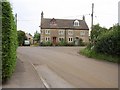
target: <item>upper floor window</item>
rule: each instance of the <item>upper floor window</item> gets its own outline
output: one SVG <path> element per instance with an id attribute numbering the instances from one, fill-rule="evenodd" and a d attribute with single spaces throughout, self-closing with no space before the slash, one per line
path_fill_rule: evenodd
<path id="1" fill-rule="evenodd" d="M 41 30 L 41 34 L 43 34 L 43 30 Z"/>
<path id="2" fill-rule="evenodd" d="M 50 30 L 45 30 L 45 34 L 50 34 Z"/>
<path id="3" fill-rule="evenodd" d="M 64 35 L 64 30 L 59 30 L 59 35 Z"/>
<path id="4" fill-rule="evenodd" d="M 68 35 L 73 35 L 73 31 L 72 30 L 68 30 Z"/>
<path id="5" fill-rule="evenodd" d="M 80 35 L 83 36 L 85 35 L 85 31 L 80 31 Z"/>
<path id="6" fill-rule="evenodd" d="M 79 21 L 77 20 L 74 21 L 74 26 L 79 26 Z"/>
<path id="7" fill-rule="evenodd" d="M 50 25 L 55 26 L 57 25 L 56 21 L 57 20 L 53 18 L 52 20 L 51 18 Z"/>

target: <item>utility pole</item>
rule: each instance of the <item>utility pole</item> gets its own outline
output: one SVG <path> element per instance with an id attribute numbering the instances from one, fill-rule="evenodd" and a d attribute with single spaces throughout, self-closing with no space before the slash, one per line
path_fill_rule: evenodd
<path id="1" fill-rule="evenodd" d="M 17 14 L 16 12 L 15 17 L 16 28 L 17 30 Z"/>
<path id="2" fill-rule="evenodd" d="M 93 29 L 93 18 L 94 14 L 93 16 L 94 12 L 94 3 L 92 3 L 92 9 L 91 20 L 91 32 Z"/>

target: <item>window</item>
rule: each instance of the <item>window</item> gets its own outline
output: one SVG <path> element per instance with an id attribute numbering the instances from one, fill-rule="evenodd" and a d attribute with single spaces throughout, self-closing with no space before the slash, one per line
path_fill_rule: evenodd
<path id="1" fill-rule="evenodd" d="M 64 35 L 64 30 L 59 30 L 59 35 Z"/>
<path id="2" fill-rule="evenodd" d="M 73 35 L 73 31 L 71 30 L 69 30 L 68 33 L 68 35 Z"/>
<path id="3" fill-rule="evenodd" d="M 85 31 L 80 31 L 80 36 L 84 36 L 85 35 Z"/>
<path id="4" fill-rule="evenodd" d="M 69 37 L 68 40 L 68 42 L 73 42 L 73 37 Z"/>
<path id="5" fill-rule="evenodd" d="M 79 21 L 77 20 L 74 21 L 74 26 L 79 26 Z"/>
<path id="6" fill-rule="evenodd" d="M 45 30 L 45 34 L 50 34 L 50 30 Z"/>
<path id="7" fill-rule="evenodd" d="M 59 38 L 59 42 L 63 41 L 64 39 L 65 38 L 61 37 Z"/>
<path id="8" fill-rule="evenodd" d="M 48 41 L 50 41 L 50 39 L 51 38 L 47 37 L 45 39 L 46 43 Z"/>

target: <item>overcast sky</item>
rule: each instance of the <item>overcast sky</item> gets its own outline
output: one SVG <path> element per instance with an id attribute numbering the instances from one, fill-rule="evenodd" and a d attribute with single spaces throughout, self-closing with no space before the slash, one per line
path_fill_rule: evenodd
<path id="1" fill-rule="evenodd" d="M 95 24 L 99 23 L 100 25 L 108 28 L 112 26 L 118 22 L 118 3 L 120 0 L 10 0 L 11 5 L 12 3 L 13 12 L 18 14 L 18 30 L 22 30 L 26 32 L 26 33 L 30 33 L 33 35 L 36 30 L 40 32 L 40 30 L 39 25 L 40 27 L 41 14 L 42 10 L 44 13 L 44 17 L 46 18 L 50 18 L 73 19 L 82 19 L 82 15 L 85 15 L 86 19 L 86 23 L 87 23 L 90 29 L 91 25 L 91 16 L 88 14 L 91 14 L 91 11 L 92 3 L 94 3 L 94 24 Z"/>

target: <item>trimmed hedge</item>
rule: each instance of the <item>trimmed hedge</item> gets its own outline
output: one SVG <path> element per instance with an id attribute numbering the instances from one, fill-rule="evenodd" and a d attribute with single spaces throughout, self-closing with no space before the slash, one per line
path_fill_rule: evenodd
<path id="1" fill-rule="evenodd" d="M 96 46 L 94 48 L 96 52 L 107 54 L 116 56 L 120 56 L 120 30 L 116 29 L 114 30 L 112 30 L 106 33 L 101 35 L 101 36 L 98 37 L 97 41 L 94 46 Z"/>
<path id="2" fill-rule="evenodd" d="M 12 9 L 10 3 L 6 1 L 7 2 L 2 2 L 2 82 L 4 82 L 9 78 L 10 78 L 15 68 L 16 64 L 16 57 L 17 41 L 17 32 L 14 18 L 12 13 Z"/>
<path id="3" fill-rule="evenodd" d="M 2 78 L 2 17 L 1 19 L 2 15 L 2 12 L 0 12 L 0 84 L 1 86 Z M 2 11 L 2 3 L 0 1 L 0 11 Z"/>

